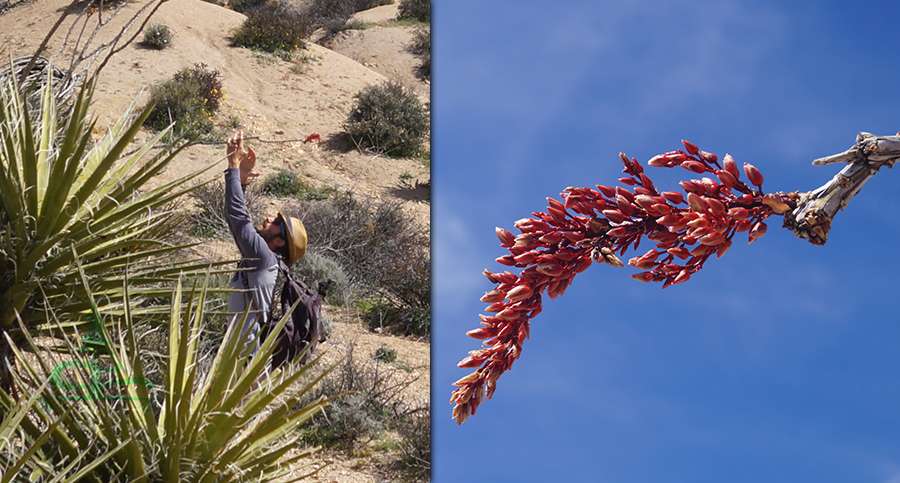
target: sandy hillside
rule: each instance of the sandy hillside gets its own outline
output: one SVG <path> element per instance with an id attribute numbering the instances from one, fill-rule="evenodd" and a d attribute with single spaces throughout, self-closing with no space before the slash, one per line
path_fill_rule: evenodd
<path id="1" fill-rule="evenodd" d="M 340 131 L 353 102 L 353 95 L 366 86 L 383 82 L 387 76 L 345 55 L 309 42 L 303 56 L 307 61 L 287 62 L 245 49 L 229 47 L 225 37 L 243 21 L 244 15 L 201 0 L 168 0 L 155 15 L 152 21 L 167 24 L 175 33 L 172 47 L 161 51 L 146 49 L 134 43 L 115 56 L 104 69 L 95 96 L 94 112 L 99 118 L 98 130 L 110 124 L 136 96 L 143 102 L 148 86 L 169 78 L 180 69 L 201 62 L 221 73 L 227 97 L 218 117 L 224 119 L 234 116 L 240 119 L 246 135 L 269 140 L 305 139 L 309 134 L 318 133 L 326 142 Z M 414 202 L 409 207 L 427 220 L 430 206 L 424 202 L 427 193 L 401 189 L 400 174 L 409 173 L 422 183 L 429 180 L 429 171 L 419 161 L 411 160 L 373 158 L 356 152 L 337 153 L 315 143 L 251 144 L 259 152 L 263 174 L 278 168 L 295 168 L 307 175 L 313 184 L 352 188 L 355 192 L 377 197 L 402 195 Z M 68 2 L 64 0 L 39 0 L 14 8 L 0 16 L 0 55 L 16 57 L 32 53 Z M 386 54 L 370 54 L 381 60 L 380 68 L 389 75 L 407 67 L 391 67 L 387 61 L 415 64 L 414 58 L 403 50 L 404 39 L 412 36 L 411 27 L 398 27 L 392 39 L 384 33 L 385 28 L 375 26 L 376 39 L 389 47 L 359 47 L 370 40 L 364 35 L 354 40 L 343 37 L 355 36 L 352 32 L 341 36 L 338 50 L 345 49 L 348 56 L 357 51 L 382 51 Z M 222 157 L 224 146 L 193 146 L 164 176 L 173 177 L 201 167 Z M 116 31 L 142 3 L 131 3 L 107 27 L 109 32 Z M 416 90 L 427 103 L 428 85 L 407 75 L 406 80 L 417 82 Z M 61 42 L 55 39 L 49 43 L 49 52 L 56 52 Z M 59 31 L 66 31 L 67 23 Z"/>
<path id="2" fill-rule="evenodd" d="M 103 71 L 96 90 L 93 112 L 98 119 L 97 131 L 105 130 L 136 97 L 140 106 L 144 103 L 149 85 L 167 79 L 181 69 L 201 62 L 221 73 L 226 96 L 216 122 L 238 117 L 246 135 L 271 141 L 300 140 L 315 132 L 321 136 L 323 143 L 268 143 L 249 141 L 259 154 L 258 170 L 265 174 L 280 168 L 292 168 L 302 173 L 310 185 L 352 189 L 356 195 L 398 199 L 424 223 L 429 223 L 429 192 L 416 184 L 430 181 L 429 169 L 419 160 L 387 159 L 333 149 L 332 137 L 339 133 L 353 102 L 353 95 L 367 86 L 380 83 L 389 78 L 399 79 L 413 87 L 424 103 L 429 101 L 430 85 L 413 74 L 419 61 L 405 50 L 416 28 L 389 24 L 397 12 L 397 4 L 358 13 L 355 17 L 368 24 L 368 29 L 341 33 L 327 43 L 328 48 L 309 42 L 305 51 L 291 62 L 229 46 L 225 37 L 243 21 L 244 15 L 201 0 L 169 0 L 157 11 L 151 23 L 166 23 L 174 32 L 173 46 L 161 51 L 146 49 L 134 43 L 115 55 Z M 429 399 L 429 344 L 365 331 L 353 314 L 341 308 L 328 308 L 337 329 L 325 347 L 331 359 L 339 357 L 350 347 L 369 358 L 382 343 L 393 347 L 418 379 L 410 388 L 410 403 Z M 12 58 L 32 54 L 68 2 L 64 0 L 30 0 L 0 15 L 0 56 Z M 384 467 L 384 455 L 376 452 L 351 458 L 336 453 L 323 456 L 333 464 L 309 480 L 345 483 L 391 481 L 395 478 Z M 216 162 L 224 169 L 224 145 L 198 145 L 187 148 L 160 178 L 159 183 Z M 140 0 L 127 4 L 94 43 L 105 41 L 146 0 Z M 228 243 L 210 243 L 206 252 L 215 257 L 237 257 L 237 251 Z M 58 52 L 62 37 L 58 36 L 49 43 L 48 53 Z M 147 140 L 152 133 L 142 131 L 137 140 Z M 401 182 L 401 174 L 414 176 L 411 181 Z M 210 176 L 221 176 L 221 169 L 210 170 Z M 69 23 L 65 22 L 59 32 L 67 32 Z"/>

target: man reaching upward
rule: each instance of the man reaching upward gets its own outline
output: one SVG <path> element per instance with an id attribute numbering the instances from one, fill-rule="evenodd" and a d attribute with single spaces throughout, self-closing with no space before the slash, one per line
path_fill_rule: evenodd
<path id="1" fill-rule="evenodd" d="M 245 348 L 253 355 L 259 348 L 258 336 L 261 327 L 267 323 L 273 301 L 274 291 L 278 270 L 278 256 L 284 259 L 288 268 L 305 254 L 307 243 L 307 234 L 302 222 L 298 219 L 278 213 L 275 217 L 265 217 L 260 225 L 254 226 L 246 207 L 244 192 L 249 179 L 260 175 L 255 171 L 256 153 L 252 148 L 244 151 L 242 130 L 228 139 L 226 144 L 228 167 L 225 172 L 225 207 L 228 226 L 240 252 L 242 259 L 238 266 L 243 270 L 235 273 L 229 287 L 247 291 L 230 293 L 228 300 L 228 311 L 237 315 L 232 316 L 230 324 L 240 323 L 241 315 L 249 305 L 251 311 L 240 329 L 245 342 Z"/>

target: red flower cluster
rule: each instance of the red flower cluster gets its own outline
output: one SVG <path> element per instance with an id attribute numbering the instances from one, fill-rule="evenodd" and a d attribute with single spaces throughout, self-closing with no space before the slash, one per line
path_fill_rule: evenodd
<path id="1" fill-rule="evenodd" d="M 501 374 L 512 367 L 529 335 L 530 319 L 541 313 L 543 292 L 553 299 L 565 292 L 575 275 L 587 269 L 595 261 L 618 267 L 625 266 L 619 258 L 630 246 L 636 249 L 644 235 L 657 245 L 643 255 L 629 260 L 628 264 L 645 271 L 632 275 L 636 280 L 663 282 L 663 288 L 686 281 L 714 254 L 720 258 L 728 249 L 736 232 L 748 231 L 751 244 L 766 232 L 765 218 L 788 210 L 792 200 L 787 194 L 762 194 L 763 175 L 751 164 L 744 164 L 743 171 L 755 189 L 740 180 L 741 173 L 731 155 L 724 156 L 722 167 L 715 155 L 699 150 L 694 144 L 684 141 L 685 151 L 674 151 L 653 157 L 647 164 L 656 167 L 681 166 L 697 174 L 709 173 L 716 176 L 680 182 L 685 194 L 672 191 L 658 192 L 637 161 L 620 153 L 626 176 L 618 179 L 623 186 L 611 187 L 599 185 L 594 188 L 568 188 L 561 194 L 563 202 L 549 197 L 547 212 L 534 212 L 532 217 L 519 220 L 513 225 L 522 232 L 516 236 L 502 228 L 495 229 L 502 245 L 511 252 L 495 260 L 501 264 L 523 268 L 520 274 L 483 272 L 496 287 L 481 298 L 489 315 L 480 315 L 482 327 L 466 332 L 469 336 L 484 341 L 482 349 L 470 352 L 457 366 L 479 369 L 457 381 L 450 402 L 455 404 L 452 417 L 460 424 L 476 411 L 483 399 L 491 397 Z"/>

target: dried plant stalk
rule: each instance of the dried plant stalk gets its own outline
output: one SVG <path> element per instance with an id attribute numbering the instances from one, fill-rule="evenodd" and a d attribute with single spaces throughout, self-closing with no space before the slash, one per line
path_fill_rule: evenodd
<path id="1" fill-rule="evenodd" d="M 797 206 L 789 213 L 785 215 L 784 226 L 801 238 L 807 239 L 815 245 L 823 245 L 827 240 L 827 236 L 832 220 L 838 211 L 844 209 L 849 201 L 858 193 L 866 182 L 877 173 L 882 166 L 892 167 L 900 155 L 900 135 L 890 136 L 877 136 L 863 132 L 857 136 L 855 145 L 844 152 L 815 160 L 812 165 L 819 166 L 843 162 L 848 164 L 833 179 L 818 189 L 796 195 Z"/>

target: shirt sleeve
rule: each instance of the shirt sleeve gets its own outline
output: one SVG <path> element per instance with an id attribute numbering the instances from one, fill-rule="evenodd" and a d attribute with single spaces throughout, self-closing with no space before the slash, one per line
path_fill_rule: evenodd
<path id="1" fill-rule="evenodd" d="M 225 203 L 226 217 L 229 229 L 245 262 L 245 266 L 255 271 L 260 269 L 267 268 L 276 263 L 275 256 L 265 241 L 257 232 L 247 211 L 245 201 L 244 192 L 240 183 L 240 174 L 238 168 L 230 168 L 225 171 Z"/>

